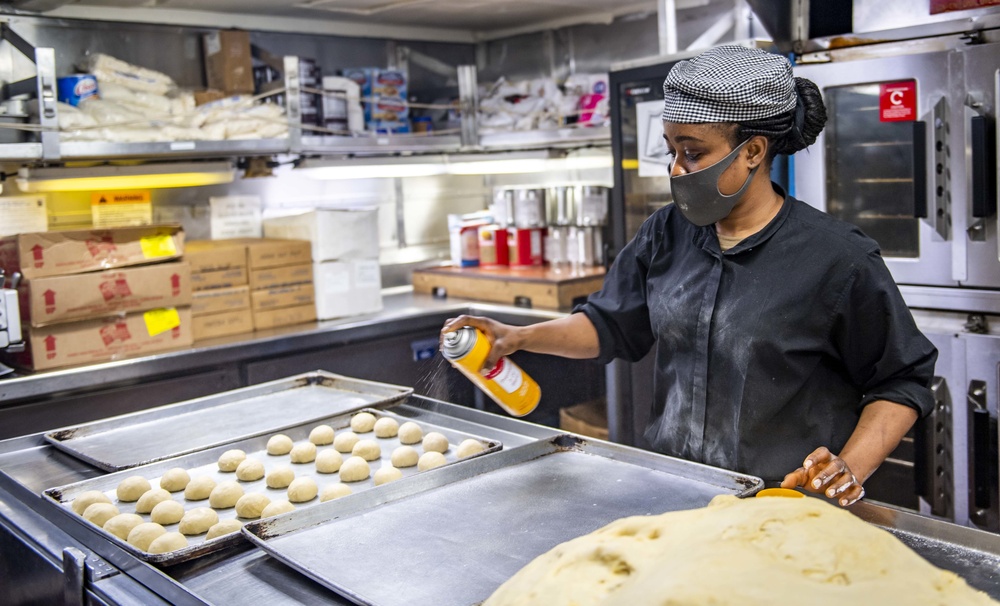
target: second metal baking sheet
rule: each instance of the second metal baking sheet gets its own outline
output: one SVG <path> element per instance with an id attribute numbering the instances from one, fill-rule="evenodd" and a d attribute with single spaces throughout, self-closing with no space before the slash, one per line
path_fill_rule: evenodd
<path id="1" fill-rule="evenodd" d="M 50 432 L 44 437 L 54 446 L 107 471 L 118 471 L 194 452 L 236 440 L 247 438 L 367 406 L 377 406 L 403 399 L 413 392 L 410 388 L 350 378 L 319 371 L 283 379 L 80 426 Z"/>
<path id="2" fill-rule="evenodd" d="M 248 524 L 243 530 L 268 553 L 357 603 L 384 606 L 424 604 L 439 606 L 469 606 L 487 598 L 495 589 L 535 557 L 563 542 L 590 532 L 618 518 L 702 507 L 718 494 L 750 495 L 764 484 L 759 479 L 611 444 L 586 441 L 572 436 L 560 436 L 412 477 L 344 502 L 329 502 L 298 512 Z"/>

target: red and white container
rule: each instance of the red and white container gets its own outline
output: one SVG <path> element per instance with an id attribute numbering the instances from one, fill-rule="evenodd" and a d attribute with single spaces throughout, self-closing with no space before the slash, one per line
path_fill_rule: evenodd
<path id="1" fill-rule="evenodd" d="M 546 232 L 546 228 L 509 228 L 508 233 L 508 244 L 511 267 L 542 266 L 544 261 L 543 241 Z"/>

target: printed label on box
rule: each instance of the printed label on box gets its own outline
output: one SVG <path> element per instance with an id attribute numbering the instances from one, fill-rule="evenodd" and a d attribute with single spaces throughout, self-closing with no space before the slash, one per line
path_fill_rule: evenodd
<path id="1" fill-rule="evenodd" d="M 0 236 L 14 235 L 21 233 L 47 232 L 48 227 L 46 201 L 45 196 L 0 197 Z"/>
<path id="2" fill-rule="evenodd" d="M 380 266 L 377 260 L 366 260 L 362 261 L 356 261 L 354 266 L 355 276 L 355 288 L 380 288 L 381 282 Z"/>
<path id="3" fill-rule="evenodd" d="M 258 196 L 225 196 L 210 198 L 211 216 L 211 240 L 239 238 L 260 238 L 262 234 L 261 201 Z"/>

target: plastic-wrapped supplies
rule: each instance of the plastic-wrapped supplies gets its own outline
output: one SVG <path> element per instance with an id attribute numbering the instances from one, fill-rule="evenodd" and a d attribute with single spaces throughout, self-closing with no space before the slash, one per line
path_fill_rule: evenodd
<path id="1" fill-rule="evenodd" d="M 99 85 L 103 87 L 107 83 L 118 84 L 132 90 L 162 95 L 176 88 L 176 83 L 167 75 L 157 71 L 137 66 L 108 55 L 100 53 L 96 53 L 85 58 L 85 71 L 97 77 Z"/>
<path id="2" fill-rule="evenodd" d="M 100 90 L 100 99 L 108 101 L 114 101 L 126 106 L 147 108 L 153 114 L 165 116 L 171 114 L 173 106 L 170 99 L 164 95 L 138 91 L 114 82 L 102 82 Z"/>

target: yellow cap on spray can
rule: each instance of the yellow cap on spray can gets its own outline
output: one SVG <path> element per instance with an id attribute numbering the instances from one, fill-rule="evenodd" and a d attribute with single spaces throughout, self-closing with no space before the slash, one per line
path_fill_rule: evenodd
<path id="1" fill-rule="evenodd" d="M 485 334 L 473 327 L 466 326 L 458 330 L 444 335 L 442 346 L 442 355 L 455 367 L 488 395 L 509 414 L 519 417 L 529 414 L 537 407 L 541 396 L 540 387 L 529 375 L 507 357 L 502 357 L 493 368 L 484 374 L 479 372 L 492 346 Z"/>

